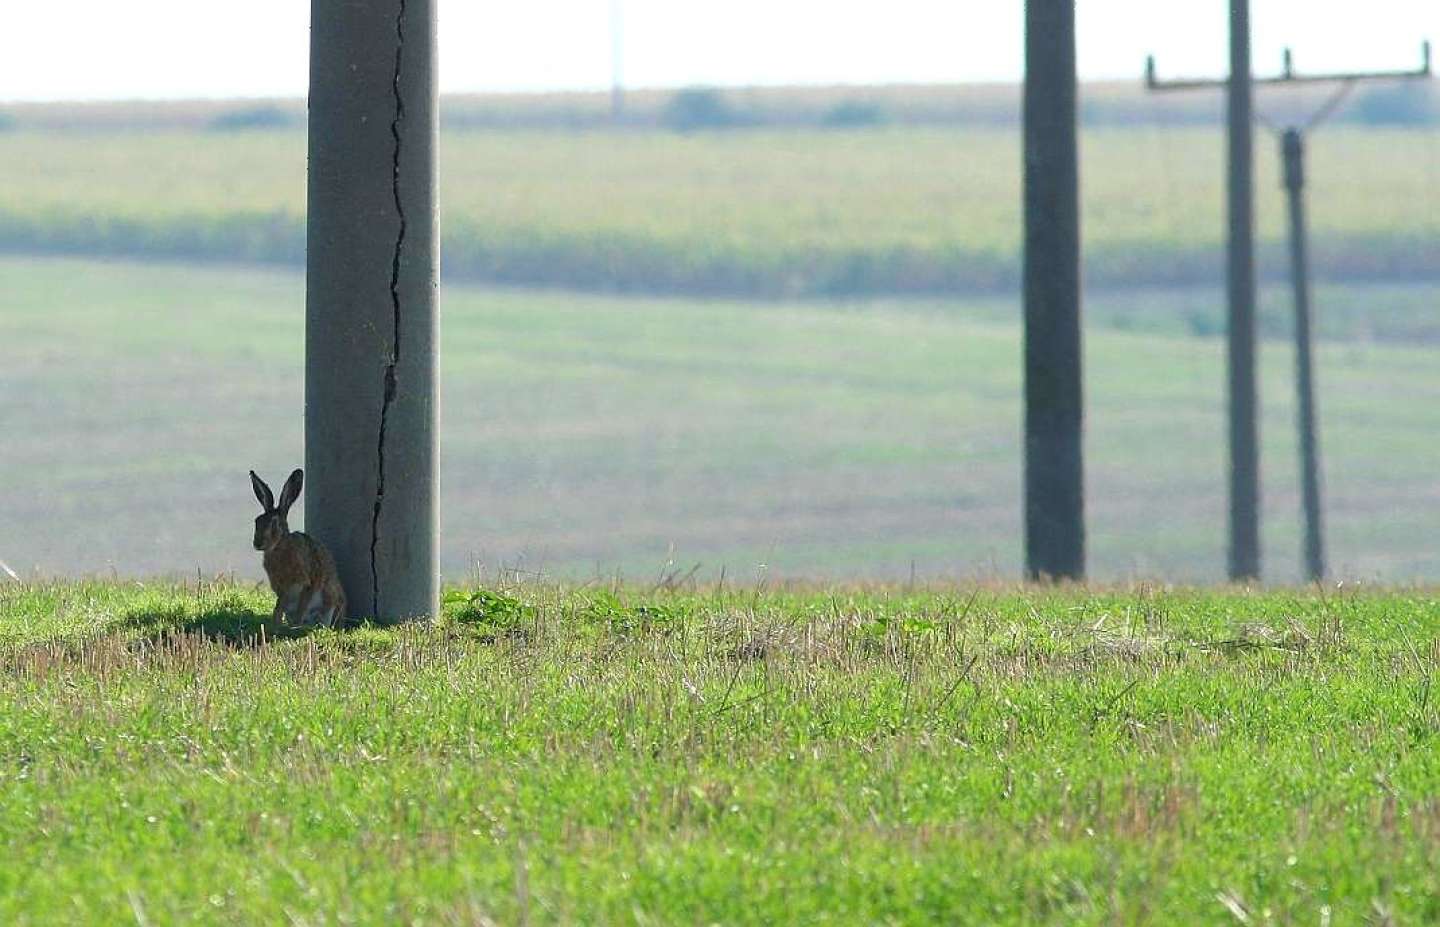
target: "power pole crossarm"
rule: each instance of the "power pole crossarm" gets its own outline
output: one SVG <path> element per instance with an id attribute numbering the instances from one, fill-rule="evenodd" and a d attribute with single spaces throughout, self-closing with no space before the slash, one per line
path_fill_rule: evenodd
<path id="1" fill-rule="evenodd" d="M 1383 80 L 1425 78 L 1433 76 L 1431 43 L 1425 40 L 1421 47 L 1421 65 L 1415 68 L 1408 69 L 1343 72 L 1322 72 L 1310 74 L 1296 72 L 1293 66 L 1293 58 L 1289 49 L 1285 49 L 1281 73 L 1274 75 L 1250 77 L 1253 86 L 1317 83 L 1333 83 L 1360 80 Z M 1147 89 L 1159 92 L 1171 92 L 1225 87 L 1229 82 L 1227 78 L 1181 78 L 1159 79 L 1155 56 L 1149 56 L 1146 61 L 1145 82 Z"/>

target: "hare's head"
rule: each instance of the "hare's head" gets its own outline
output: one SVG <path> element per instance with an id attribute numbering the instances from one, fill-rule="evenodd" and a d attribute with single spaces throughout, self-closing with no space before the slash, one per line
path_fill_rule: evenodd
<path id="1" fill-rule="evenodd" d="M 254 492 L 264 511 L 255 519 L 254 546 L 256 550 L 270 550 L 289 533 L 287 518 L 290 508 L 300 494 L 303 483 L 303 470 L 297 468 L 289 477 L 284 485 L 277 505 L 270 489 L 252 470 L 250 476 Z"/>

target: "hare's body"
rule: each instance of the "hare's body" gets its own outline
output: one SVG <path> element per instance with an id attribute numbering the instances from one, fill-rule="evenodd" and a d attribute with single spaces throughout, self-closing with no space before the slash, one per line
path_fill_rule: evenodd
<path id="1" fill-rule="evenodd" d="M 288 511 L 300 493 L 303 482 L 303 471 L 296 469 L 285 483 L 277 506 L 267 485 L 252 471 L 250 475 L 255 494 L 265 510 L 255 521 L 254 547 L 264 553 L 262 562 L 270 585 L 277 598 L 272 617 L 303 625 L 319 624 L 328 627 L 340 626 L 347 618 L 345 594 L 339 581 L 333 558 L 320 542 L 303 533 L 289 531 L 287 521 Z"/>
<path id="2" fill-rule="evenodd" d="M 264 553 L 263 565 L 271 587 L 277 598 L 273 617 L 304 625 L 315 624 L 332 627 L 342 623 L 346 614 L 345 595 L 337 577 L 333 559 L 322 545 L 302 532 L 289 532 Z"/>

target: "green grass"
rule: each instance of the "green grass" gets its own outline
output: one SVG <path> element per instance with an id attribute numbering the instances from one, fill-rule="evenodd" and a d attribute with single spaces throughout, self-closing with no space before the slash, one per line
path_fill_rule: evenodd
<path id="1" fill-rule="evenodd" d="M 568 577 L 622 574 L 638 581 L 697 564 L 705 577 L 963 577 L 1016 575 L 1020 550 L 1020 348 L 1014 303 L 892 303 L 836 306 L 621 298 L 450 287 L 443 296 L 442 569 L 451 580 L 508 566 Z M 254 504 L 244 472 L 283 474 L 302 460 L 303 280 L 291 272 L 0 259 L 0 341 L 6 345 L 6 388 L 0 398 L 7 439 L 0 443 L 0 559 L 21 571 L 142 575 L 229 571 L 258 577 L 259 560 L 249 546 Z M 1224 575 L 1223 351 L 1217 338 L 1118 331 L 1095 324 L 1087 335 L 1087 467 L 1090 564 L 1094 577 L 1214 580 Z M 1321 347 L 1318 373 L 1331 561 L 1337 578 L 1403 580 L 1440 574 L 1433 538 L 1433 435 L 1440 431 L 1440 387 L 1432 350 L 1352 342 Z M 1278 582 L 1299 578 L 1291 357 L 1283 343 L 1263 349 L 1265 576 Z M 1108 304 L 1097 294 L 1091 315 L 1117 319 L 1140 305 L 1133 297 Z M 1176 297 L 1154 290 L 1157 312 Z"/>
<path id="2" fill-rule="evenodd" d="M 686 135 L 656 132 L 447 132 L 439 147 L 445 266 L 455 277 L 495 283 L 763 296 L 999 291 L 1016 285 L 1020 237 L 1019 138 L 1013 129 L 894 127 L 854 131 L 782 130 Z M 211 133 L 176 129 L 150 132 L 20 131 L 0 134 L 0 246 L 10 250 L 299 263 L 304 254 L 305 138 L 301 131 Z M 1089 129 L 1083 137 L 1085 253 L 1090 284 L 1169 284 L 1218 280 L 1223 226 L 1223 138 L 1214 128 L 1130 128 Z M 1440 236 L 1433 190 L 1440 186 L 1440 142 L 1433 133 L 1337 127 L 1312 141 L 1310 193 L 1317 275 L 1331 279 L 1378 279 L 1433 276 Z M 1257 145 L 1262 255 L 1270 273 L 1284 273 L 1283 211 L 1273 144 Z"/>
<path id="3" fill-rule="evenodd" d="M 530 585 L 494 588 L 473 604 L 458 590 L 436 625 L 297 636 L 263 624 L 269 600 L 249 587 L 85 583 L 0 587 L 0 847 L 0 919 L 9 924 L 476 923 L 1233 923 L 1240 911 L 1250 923 L 1431 923 L 1440 897 L 1440 719 L 1431 692 L 1440 645 L 1440 606 L 1425 592 L 1272 594 L 1146 589 L 1048 592 L 989 588 L 698 589 L 674 592 Z"/>

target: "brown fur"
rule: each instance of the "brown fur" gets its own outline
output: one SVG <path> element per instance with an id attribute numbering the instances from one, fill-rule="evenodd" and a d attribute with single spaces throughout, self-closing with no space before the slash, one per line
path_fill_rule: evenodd
<path id="1" fill-rule="evenodd" d="M 298 624 L 318 623 L 330 628 L 344 622 L 346 615 L 346 602 L 343 590 L 337 578 L 333 558 L 319 542 L 300 532 L 288 532 L 273 546 L 265 550 L 262 563 L 277 601 L 273 617 L 277 620 L 282 616 Z"/>
<path id="2" fill-rule="evenodd" d="M 264 552 L 263 564 L 270 586 L 278 598 L 271 619 L 278 621 L 283 618 L 300 625 L 319 624 L 328 627 L 340 626 L 347 619 L 346 602 L 333 559 L 321 543 L 303 533 L 289 531 L 287 519 L 289 509 L 298 496 L 303 482 L 303 472 L 297 469 L 286 482 L 278 506 L 274 501 L 268 486 L 251 471 L 252 487 L 265 512 L 256 519 L 254 546 Z"/>

